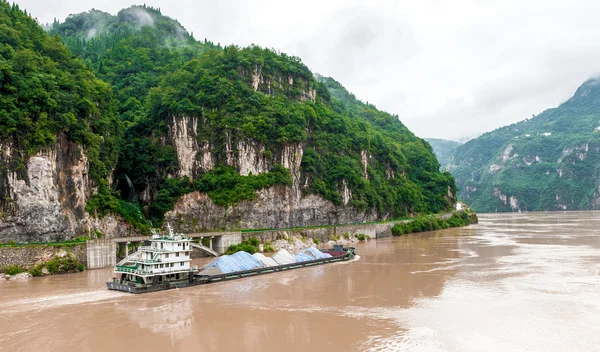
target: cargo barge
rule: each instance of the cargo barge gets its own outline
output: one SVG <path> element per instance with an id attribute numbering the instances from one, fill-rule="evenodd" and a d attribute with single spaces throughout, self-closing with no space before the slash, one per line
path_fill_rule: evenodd
<path id="1" fill-rule="evenodd" d="M 139 247 L 137 251 L 117 264 L 113 273 L 117 275 L 107 282 L 107 289 L 137 294 L 206 284 L 285 271 L 307 267 L 347 261 L 355 256 L 354 247 L 345 248 L 337 244 L 333 248 L 320 251 L 310 247 L 302 253 L 295 256 L 293 263 L 285 254 L 278 257 L 287 259 L 277 262 L 271 258 L 267 260 L 255 258 L 266 258 L 262 256 L 254 257 L 245 252 L 239 252 L 229 257 L 249 261 L 249 269 L 232 271 L 216 269 L 218 265 L 218 259 L 202 270 L 191 264 L 192 239 L 180 234 L 174 234 L 172 228 L 168 226 L 168 234 L 160 235 L 154 232 L 149 245 Z"/>

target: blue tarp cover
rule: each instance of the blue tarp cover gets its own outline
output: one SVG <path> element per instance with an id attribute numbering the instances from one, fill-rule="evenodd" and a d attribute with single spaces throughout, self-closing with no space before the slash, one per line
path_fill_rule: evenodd
<path id="1" fill-rule="evenodd" d="M 240 271 L 248 270 L 257 268 L 268 267 L 261 260 L 268 260 L 278 264 L 289 264 L 294 262 L 301 262 L 331 257 L 331 255 L 320 251 L 314 247 L 309 247 L 294 256 L 294 255 L 283 249 L 281 250 L 271 258 L 265 258 L 263 254 L 250 255 L 249 253 L 240 251 L 232 255 L 224 255 L 216 259 L 205 268 L 200 274 L 211 275 L 225 274 Z"/>
<path id="2" fill-rule="evenodd" d="M 328 258 L 332 256 L 330 254 L 321 252 L 321 251 L 314 247 L 308 247 L 300 253 L 305 255 L 310 256 L 314 259 L 319 259 Z"/>
<path id="3" fill-rule="evenodd" d="M 311 256 L 301 253 L 295 255 L 296 259 L 296 262 L 301 262 L 313 260 L 316 259 Z"/>
<path id="4" fill-rule="evenodd" d="M 241 251 L 231 255 L 224 255 L 220 257 L 207 266 L 205 270 L 212 268 L 216 268 L 222 273 L 228 273 L 247 270 L 264 267 L 264 265 L 256 258 L 246 252 Z M 212 273 L 215 271 L 214 269 L 209 271 Z"/>

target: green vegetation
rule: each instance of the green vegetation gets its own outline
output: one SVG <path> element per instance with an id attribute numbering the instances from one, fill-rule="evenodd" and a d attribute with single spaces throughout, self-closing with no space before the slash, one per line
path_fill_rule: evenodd
<path id="1" fill-rule="evenodd" d="M 432 231 L 449 228 L 450 227 L 457 227 L 466 226 L 472 223 L 476 223 L 477 219 L 475 213 L 469 213 L 465 211 L 453 213 L 451 217 L 447 220 L 444 220 L 436 216 L 430 215 L 418 217 L 410 221 L 396 224 L 392 229 L 392 234 L 395 236 L 401 236 L 410 233 Z"/>
<path id="2" fill-rule="evenodd" d="M 1 0 L 0 24 L 4 29 L 0 35 L 0 141 L 9 140 L 24 150 L 23 158 L 6 167 L 23 173 L 26 157 L 64 137 L 83 146 L 90 163 L 90 173 L 98 191 L 89 200 L 85 210 L 100 217 L 110 213 L 118 214 L 143 233 L 149 232 L 149 222 L 159 226 L 178 198 L 192 191 L 206 192 L 214 203 L 226 207 L 255 198 L 257 190 L 278 185 L 303 184 L 303 194 L 318 194 L 339 206 L 350 206 L 362 211 L 374 210 L 381 216 L 396 218 L 416 213 L 436 213 L 451 208 L 456 187 L 451 174 L 439 172 L 439 165 L 429 144 L 413 134 L 394 116 L 358 100 L 333 79 L 313 75 L 299 58 L 255 46 L 245 47 L 215 45 L 207 40 L 197 41 L 176 21 L 161 14 L 159 10 L 144 6 L 135 6 L 121 11 L 115 16 L 95 10 L 68 17 L 63 23 L 53 22 L 48 36 L 25 12 Z M 173 137 L 182 123 L 198 148 L 207 148 L 212 159 L 209 167 L 196 166 L 187 177 L 175 177 L 182 174 Z M 257 149 L 271 169 L 265 174 L 242 176 L 233 166 L 241 144 Z M 289 165 L 289 159 L 299 159 L 301 171 L 293 176 L 282 165 Z M 0 199 L 6 199 L 5 188 L 0 182 Z M 108 175 L 112 170 L 115 182 L 108 185 Z M 352 194 L 346 205 L 342 193 Z"/>
<path id="3" fill-rule="evenodd" d="M 43 276 L 43 269 L 45 265 L 44 263 L 41 263 L 36 265 L 28 271 L 33 277 L 38 277 Z"/>
<path id="4" fill-rule="evenodd" d="M 122 125 L 117 112 L 117 107 L 110 85 L 98 79 L 64 46 L 59 38 L 49 36 L 38 24 L 15 4 L 11 5 L 4 0 L 0 0 L 0 92 L 0 140 L 19 147 L 20 151 L 11 156 L 19 156 L 8 164 L 0 163 L 0 171 L 5 168 L 21 173 L 25 172 L 24 165 L 27 158 L 44 148 L 52 145 L 63 136 L 83 147 L 90 163 L 90 175 L 95 182 L 102 187 L 106 185 L 108 173 L 116 165 L 122 129 Z M 6 199 L 8 195 L 3 187 L 0 187 L 0 199 Z"/>
<path id="5" fill-rule="evenodd" d="M 355 236 L 360 242 L 361 240 L 361 242 L 369 239 L 369 237 L 363 234 L 356 234 Z"/>
<path id="6" fill-rule="evenodd" d="M 320 243 L 319 239 L 315 238 L 313 238 L 313 242 L 315 245 L 319 245 Z"/>
<path id="7" fill-rule="evenodd" d="M 260 243 L 258 239 L 256 238 L 250 238 L 249 240 L 243 241 L 240 244 L 230 245 L 224 253 L 228 255 L 233 254 L 237 252 L 242 251 L 252 254 L 253 254 L 259 251 L 259 247 Z"/>
<path id="8" fill-rule="evenodd" d="M 70 240 L 54 242 L 38 242 L 18 243 L 13 241 L 4 243 L 0 243 L 0 247 L 22 247 L 43 246 L 62 247 L 69 248 L 75 246 L 81 245 L 86 243 L 88 239 L 87 237 L 77 237 L 77 238 Z"/>
<path id="9" fill-rule="evenodd" d="M 460 186 L 459 197 L 477 212 L 600 209 L 600 192 L 597 187 L 600 182 L 600 88 L 598 80 L 589 80 L 582 85 L 571 99 L 556 108 L 547 110 L 536 116 L 485 134 L 458 147 L 454 153 L 452 164 L 448 166 Z"/>
<path id="10" fill-rule="evenodd" d="M 0 269 L 0 272 L 10 275 L 15 275 L 24 272 L 25 270 L 17 265 L 10 265 Z"/>
<path id="11" fill-rule="evenodd" d="M 59 274 L 77 272 L 81 272 L 85 270 L 85 266 L 79 262 L 78 258 L 72 253 L 68 253 L 65 257 L 56 257 L 44 264 L 49 273 L 53 275 L 55 274 Z"/>
<path id="12" fill-rule="evenodd" d="M 265 243 L 263 247 L 263 252 L 267 253 L 271 253 L 276 251 L 270 242 L 269 243 Z"/>

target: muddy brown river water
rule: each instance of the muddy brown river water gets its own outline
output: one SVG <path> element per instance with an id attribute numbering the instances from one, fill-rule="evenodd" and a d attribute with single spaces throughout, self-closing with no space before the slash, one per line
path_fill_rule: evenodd
<path id="1" fill-rule="evenodd" d="M 600 212 L 567 212 L 563 213 L 480 214 L 480 225 L 373 241 L 356 246 L 360 260 L 184 289 L 137 295 L 106 291 L 105 282 L 112 274 L 111 269 L 87 271 L 83 273 L 33 279 L 26 282 L 0 282 L 0 351 L 352 351 L 600 351 Z"/>

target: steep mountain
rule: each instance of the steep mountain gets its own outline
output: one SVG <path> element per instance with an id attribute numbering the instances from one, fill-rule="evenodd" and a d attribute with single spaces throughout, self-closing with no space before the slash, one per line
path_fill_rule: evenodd
<path id="1" fill-rule="evenodd" d="M 89 196 L 99 189 L 107 189 L 110 171 L 116 166 L 122 132 L 121 121 L 116 113 L 117 103 L 108 84 L 96 78 L 62 43 L 60 39 L 47 35 L 37 23 L 15 5 L 11 5 L 2 0 L 0 4 L 0 238 L 8 240 L 49 240 L 81 234 L 100 225 L 84 211 Z"/>
<path id="2" fill-rule="evenodd" d="M 122 219 L 144 233 L 152 225 L 160 225 L 166 218 L 181 231 L 302 226 L 388 219 L 414 213 L 430 213 L 453 208 L 456 187 L 451 174 L 439 172 L 439 165 L 428 144 L 415 136 L 394 116 L 359 101 L 333 79 L 314 76 L 300 59 L 255 46 L 244 48 L 233 46 L 222 48 L 207 41 L 198 42 L 176 22 L 152 8 L 136 6 L 122 11 L 114 16 L 96 10 L 68 17 L 64 23 L 54 22 L 49 31 L 56 37 L 43 36 L 64 50 L 64 55 L 85 71 L 81 61 L 99 77 L 110 84 L 103 86 L 110 101 L 110 122 L 89 111 L 74 111 L 73 116 L 82 120 L 101 141 L 97 154 L 89 154 L 90 172 L 104 155 L 112 157 L 104 163 L 103 174 L 94 174 L 94 187 L 86 188 L 84 202 L 87 214 L 78 214 L 67 226 L 66 236 L 81 233 L 81 228 L 72 224 L 83 218 Z M 9 200 L 19 199 L 22 195 L 12 196 L 16 186 L 5 181 L 4 188 Z M 95 95 L 84 99 L 87 107 L 102 108 Z M 107 236 L 115 236 L 119 226 L 97 228 Z M 78 144 L 80 133 L 69 127 L 65 133 Z M 59 41 L 59 36 L 82 60 L 75 60 Z M 38 33 L 42 30 L 29 18 L 30 31 Z M 34 238 L 36 232 L 26 225 L 21 231 Z M 81 93 L 98 94 L 104 90 L 83 88 Z M 14 139 L 19 132 L 14 130 L 0 141 Z M 73 79 L 73 87 L 86 88 L 86 84 Z M 21 170 L 32 170 L 26 158 Z M 23 182 L 31 182 L 38 176 L 29 174 Z M 20 143 L 12 149 L 20 153 L 24 150 Z M 51 130 L 49 136 L 61 135 L 61 131 Z M 37 193 L 43 194 L 47 190 L 41 184 Z M 83 149 L 94 151 L 84 140 Z M 16 20 L 6 26 L 19 27 Z M 101 82 L 87 71 L 93 82 Z M 9 218 L 5 226 L 15 226 Z M 35 50 L 38 55 L 46 55 L 45 51 Z"/>
<path id="3" fill-rule="evenodd" d="M 442 139 L 426 138 L 425 140 L 431 145 L 433 151 L 442 167 L 448 164 L 449 161 L 457 147 L 461 146 L 461 143 L 454 141 Z"/>
<path id="4" fill-rule="evenodd" d="M 460 190 L 459 197 L 477 211 L 516 211 L 600 209 L 600 80 L 590 79 L 577 89 L 573 97 L 556 108 L 549 109 L 536 116 L 485 134 L 457 148 L 447 166 L 455 177 Z"/>

